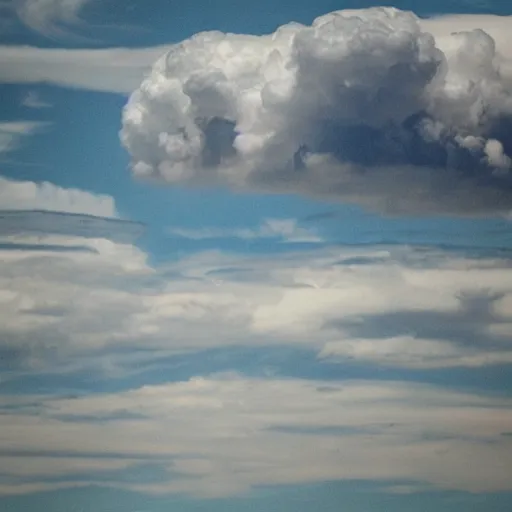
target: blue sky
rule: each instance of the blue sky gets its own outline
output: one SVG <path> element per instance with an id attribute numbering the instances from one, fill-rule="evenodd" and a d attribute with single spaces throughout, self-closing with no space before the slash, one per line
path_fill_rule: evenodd
<path id="1" fill-rule="evenodd" d="M 296 3 L 187 2 L 95 0 L 0 0 L 0 445 L 0 509 L 12 512 L 23 510 L 157 512 L 172 510 L 342 510 L 505 511 L 512 506 L 512 295 L 510 213 L 512 209 L 512 97 L 511 8 L 503 1 L 395 2 L 396 10 L 366 10 L 378 3 L 317 1 Z"/>

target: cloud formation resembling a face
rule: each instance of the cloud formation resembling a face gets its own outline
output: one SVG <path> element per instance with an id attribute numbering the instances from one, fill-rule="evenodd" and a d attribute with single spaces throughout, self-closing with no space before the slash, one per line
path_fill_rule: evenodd
<path id="1" fill-rule="evenodd" d="M 389 213 L 451 213 L 467 215 L 490 214 L 509 211 L 512 206 L 511 139 L 512 113 L 511 75 L 505 72 L 510 64 L 489 34 L 479 29 L 442 36 L 439 44 L 415 15 L 392 8 L 373 8 L 364 10 L 332 12 L 315 20 L 311 26 L 294 23 L 282 26 L 274 34 L 259 36 L 204 32 L 175 45 L 155 64 L 151 73 L 132 95 L 123 112 L 122 142 L 131 155 L 134 175 L 169 183 L 225 185 L 234 189 L 313 195 L 350 202 Z"/>

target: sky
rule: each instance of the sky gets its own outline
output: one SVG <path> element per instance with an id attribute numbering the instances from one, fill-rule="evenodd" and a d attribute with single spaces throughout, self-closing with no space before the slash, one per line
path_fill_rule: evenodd
<path id="1" fill-rule="evenodd" d="M 0 511 L 48 510 L 52 512 L 241 512 L 378 511 L 465 512 L 510 511 L 512 501 L 512 7 L 504 0 L 402 0 L 386 6 L 368 1 L 262 2 L 131 0 L 0 0 Z"/>

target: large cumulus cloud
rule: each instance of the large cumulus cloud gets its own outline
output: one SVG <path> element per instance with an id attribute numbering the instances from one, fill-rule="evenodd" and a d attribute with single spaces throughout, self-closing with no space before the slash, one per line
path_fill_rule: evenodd
<path id="1" fill-rule="evenodd" d="M 507 211 L 512 207 L 511 149 L 512 98 L 506 58 L 500 54 L 492 37 L 480 29 L 444 36 L 441 47 L 414 14 L 391 8 L 374 8 L 365 10 L 333 12 L 317 19 L 309 26 L 293 23 L 281 27 L 273 34 L 261 36 L 226 34 L 219 32 L 201 33 L 172 47 L 155 64 L 152 71 L 132 95 L 123 112 L 122 142 L 131 154 L 133 174 L 170 183 L 226 185 L 233 188 L 311 194 L 336 198 L 391 212 L 415 212 L 477 214 Z"/>

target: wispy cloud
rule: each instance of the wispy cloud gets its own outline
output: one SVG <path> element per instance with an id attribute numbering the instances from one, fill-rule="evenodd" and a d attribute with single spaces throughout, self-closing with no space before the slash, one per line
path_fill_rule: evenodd
<path id="1" fill-rule="evenodd" d="M 443 489 L 477 492 L 506 491 L 512 489 L 512 454 L 510 438 L 501 435 L 512 422 L 512 405 L 510 400 L 459 392 L 434 386 L 393 382 L 350 381 L 326 383 L 322 381 L 294 379 L 254 379 L 231 373 L 196 378 L 186 381 L 147 386 L 123 392 L 70 398 L 46 396 L 28 397 L 40 407 L 36 410 L 19 412 L 9 407 L 12 397 L 0 397 L 2 416 L 2 436 L 0 440 L 0 460 L 7 480 L 0 490 L 2 494 L 31 492 L 18 486 L 39 484 L 36 488 L 71 482 L 81 485 L 103 480 L 103 484 L 150 493 L 181 493 L 203 497 L 236 495 L 262 485 L 299 484 L 330 480 L 408 481 Z M 123 479 L 123 469 L 129 467 L 136 471 L 137 463 L 160 468 L 155 477 L 144 481 Z M 138 417 L 126 417 L 127 411 Z"/>
<path id="2" fill-rule="evenodd" d="M 5 23 L 12 29 L 15 23 L 21 23 L 33 31 L 52 39 L 57 38 L 76 39 L 80 37 L 74 33 L 73 29 L 82 25 L 81 12 L 85 6 L 91 0 L 0 0 L 0 8 L 4 14 Z"/>
<path id="3" fill-rule="evenodd" d="M 26 46 L 0 46 L 0 66 L 1 70 L 0 83 L 48 83 L 60 86 L 129 94 L 139 86 L 144 77 L 151 69 L 156 59 L 170 50 L 171 44 L 145 48 L 116 48 L 80 50 L 49 49 Z M 434 35 L 441 48 L 449 47 L 449 37 L 452 32 L 480 28 L 486 31 L 495 39 L 497 47 L 501 55 L 510 55 L 511 44 L 510 18 L 498 16 L 456 15 L 450 16 L 421 20 L 422 27 Z M 512 66 L 508 68 L 506 59 L 501 65 L 502 73 L 512 77 Z"/>
<path id="4" fill-rule="evenodd" d="M 39 109 L 50 108 L 53 106 L 51 103 L 44 101 L 36 91 L 29 91 L 26 95 L 21 102 L 22 106 L 29 108 Z"/>
<path id="5" fill-rule="evenodd" d="M 109 239 L 118 243 L 132 243 L 142 234 L 144 227 L 141 223 L 110 217 L 63 211 L 33 209 L 29 210 L 0 210 L 0 242 L 5 241 L 7 236 L 13 237 L 11 240 L 32 234 L 36 236 L 40 235 L 44 238 L 50 235 L 55 235 L 72 237 L 95 238 Z M 92 203 L 96 200 L 99 207 L 90 209 L 97 212 L 102 210 L 101 197 L 95 197 L 91 194 Z M 86 209 L 77 205 L 74 205 L 77 210 Z M 53 204 L 54 208 L 59 206 Z M 88 193 L 83 192 L 84 196 Z"/>
<path id="6" fill-rule="evenodd" d="M 209 349 L 246 348 L 280 346 L 307 349 L 332 362 L 371 363 L 377 366 L 423 369 L 481 366 L 512 363 L 511 326 L 512 283 L 507 259 L 461 257 L 441 251 L 417 251 L 406 248 L 350 250 L 325 249 L 260 257 L 209 253 L 190 255 L 158 269 L 151 265 L 149 256 L 128 239 L 108 235 L 118 227 L 100 222 L 98 230 L 73 231 L 74 219 L 68 220 L 50 234 L 41 229 L 3 236 L 3 242 L 12 246 L 0 252 L 0 290 L 6 291 L 0 318 L 6 344 L 16 338 L 16 348 L 27 356 L 18 360 L 22 365 L 34 360 L 49 370 L 78 364 L 72 355 L 81 352 L 80 364 L 88 365 L 97 352 L 144 345 L 144 358 L 159 360 L 163 354 L 196 353 Z M 89 252 L 48 253 L 44 246 L 80 246 L 90 248 Z M 123 362 L 112 355 L 109 362 L 123 371 Z M 41 315 L 37 311 L 50 307 L 59 314 Z"/>
<path id="7" fill-rule="evenodd" d="M 201 354 L 206 349 L 246 349 L 272 346 L 307 349 L 332 362 L 407 368 L 410 372 L 447 367 L 468 367 L 512 363 L 512 280 L 509 260 L 493 257 L 473 258 L 433 249 L 393 248 L 323 248 L 312 251 L 260 256 L 212 252 L 193 254 L 155 269 L 146 253 L 131 242 L 105 238 L 100 229 L 117 228 L 100 220 L 90 231 L 72 235 L 73 218 L 59 229 L 20 230 L 15 239 L 7 233 L 3 242 L 89 247 L 90 251 L 61 252 L 44 249 L 0 248 L 0 346 L 3 364 L 10 366 L 7 378 L 38 372 L 119 376 L 124 378 L 136 367 L 178 354 Z M 512 487 L 511 402 L 506 398 L 466 393 L 429 385 L 378 380 L 378 371 L 374 381 L 325 381 L 278 377 L 252 378 L 236 373 L 213 375 L 157 385 L 134 386 L 126 391 L 62 397 L 51 395 L 0 395 L 1 418 L 0 463 L 5 469 L 0 494 L 20 494 L 59 488 L 97 484 L 150 493 L 176 493 L 204 497 L 236 495 L 262 485 L 299 484 L 331 480 L 408 481 L 414 486 L 475 492 L 510 491 Z M 137 479 L 138 471 L 151 466 L 150 478 Z"/>
<path id="8" fill-rule="evenodd" d="M 61 36 L 66 36 L 70 33 L 61 27 L 65 26 L 72 26 L 80 23 L 80 13 L 83 8 L 90 0 L 14 0 L 14 4 L 16 12 L 22 22 L 33 30 L 50 37 Z"/>
<path id="9" fill-rule="evenodd" d="M 300 226 L 296 219 L 266 219 L 260 226 L 253 228 L 214 228 L 186 229 L 177 227 L 169 228 L 168 231 L 170 234 L 194 240 L 226 238 L 236 238 L 244 240 L 271 239 L 277 239 L 283 242 L 290 243 L 316 243 L 324 241 L 314 230 Z"/>
<path id="10" fill-rule="evenodd" d="M 61 86 L 107 92 L 129 93 L 138 86 L 156 58 L 162 55 L 168 50 L 169 46 L 130 49 L 126 48 L 91 49 L 75 50 L 38 48 L 27 46 L 0 46 L 0 67 L 2 71 L 0 78 L 0 83 L 48 83 Z"/>

